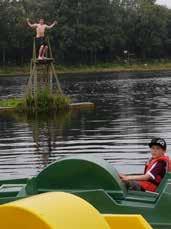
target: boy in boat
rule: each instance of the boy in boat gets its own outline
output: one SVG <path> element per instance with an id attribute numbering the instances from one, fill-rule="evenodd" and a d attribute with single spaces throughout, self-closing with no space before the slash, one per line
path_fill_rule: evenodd
<path id="1" fill-rule="evenodd" d="M 50 29 L 54 27 L 57 23 L 57 21 L 55 21 L 50 25 L 48 25 L 44 23 L 44 19 L 40 19 L 39 22 L 40 23 L 33 23 L 35 24 L 30 23 L 30 21 L 31 20 L 27 19 L 27 23 L 31 28 L 35 28 L 36 30 L 36 42 L 39 49 L 38 59 L 41 60 L 43 60 L 45 58 L 45 54 L 47 53 L 48 48 L 47 44 L 45 40 L 45 31 L 46 29 Z"/>
<path id="2" fill-rule="evenodd" d="M 166 154 L 166 148 L 167 148 L 165 140 L 161 138 L 153 138 L 149 144 L 149 146 L 151 150 L 151 158 L 147 164 L 145 166 L 144 174 L 142 175 L 124 175 L 120 174 L 120 178 L 125 182 L 128 189 L 131 190 L 144 191 L 148 191 L 155 192 L 157 188 L 165 174 L 168 168 L 169 162 L 169 158 Z"/>

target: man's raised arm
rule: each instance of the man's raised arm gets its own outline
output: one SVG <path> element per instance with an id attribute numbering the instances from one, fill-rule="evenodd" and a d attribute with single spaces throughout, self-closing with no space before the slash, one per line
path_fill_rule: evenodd
<path id="1" fill-rule="evenodd" d="M 30 23 L 29 17 L 28 19 L 27 17 L 27 22 L 28 26 L 32 28 L 36 28 L 37 26 L 37 24 L 33 23 L 35 24 Z"/>
<path id="2" fill-rule="evenodd" d="M 50 25 L 46 25 L 46 28 L 49 29 L 53 28 L 54 26 L 58 24 L 58 23 L 59 22 L 55 21 Z"/>

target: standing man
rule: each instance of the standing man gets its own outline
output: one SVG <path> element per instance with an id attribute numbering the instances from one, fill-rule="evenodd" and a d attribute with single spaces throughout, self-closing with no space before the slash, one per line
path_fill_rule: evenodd
<path id="1" fill-rule="evenodd" d="M 44 23 L 44 19 L 40 19 L 39 22 L 40 23 L 33 23 L 35 24 L 30 23 L 30 21 L 27 17 L 27 22 L 28 26 L 32 27 L 30 28 L 35 28 L 36 30 L 36 43 L 39 49 L 38 59 L 41 60 L 43 60 L 45 58 L 45 54 L 47 53 L 48 48 L 47 44 L 45 40 L 45 31 L 46 29 L 50 29 L 54 27 L 57 23 L 57 21 L 55 21 L 50 25 L 48 25 Z"/>

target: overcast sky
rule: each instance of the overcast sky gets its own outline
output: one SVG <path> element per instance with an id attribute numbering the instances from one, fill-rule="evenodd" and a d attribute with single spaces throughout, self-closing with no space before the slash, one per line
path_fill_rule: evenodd
<path id="1" fill-rule="evenodd" d="M 169 8 L 171 8 L 171 0 L 157 0 L 157 4 L 158 2 L 159 4 L 167 6 Z"/>

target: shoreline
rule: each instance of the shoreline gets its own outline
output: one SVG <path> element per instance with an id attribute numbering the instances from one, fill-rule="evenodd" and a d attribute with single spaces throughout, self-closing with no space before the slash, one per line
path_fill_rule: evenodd
<path id="1" fill-rule="evenodd" d="M 101 65 L 87 66 L 70 66 L 68 67 L 55 65 L 56 72 L 61 75 L 68 74 L 85 74 L 112 73 L 124 73 L 129 72 L 127 73 L 134 72 L 162 72 L 171 71 L 171 63 L 159 64 L 161 63 L 157 64 L 150 64 L 144 65 L 142 64 L 122 65 L 106 64 L 100 66 Z M 0 77 L 4 77 L 25 76 L 29 76 L 29 66 L 23 67 L 19 67 L 15 66 L 17 67 L 4 67 L 0 68 Z"/>

